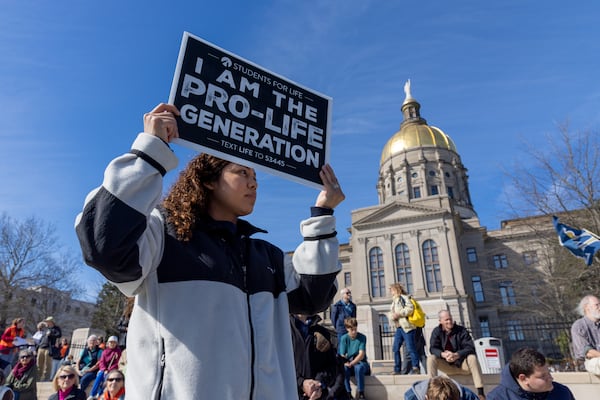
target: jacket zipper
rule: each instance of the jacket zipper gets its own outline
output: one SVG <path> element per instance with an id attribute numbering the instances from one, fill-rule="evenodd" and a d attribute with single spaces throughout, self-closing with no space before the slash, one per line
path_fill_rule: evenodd
<path id="1" fill-rule="evenodd" d="M 160 360 L 160 374 L 159 379 L 156 396 L 155 397 L 156 400 L 160 400 L 161 398 L 162 389 L 163 385 L 165 368 L 165 357 L 164 342 L 164 338 L 161 338 L 161 345 L 160 349 L 161 353 Z"/>
<path id="2" fill-rule="evenodd" d="M 255 383 L 254 367 L 255 363 L 255 352 L 254 333 L 251 310 L 250 301 L 250 296 L 247 285 L 247 270 L 246 259 L 245 255 L 248 250 L 247 242 L 247 238 L 244 234 L 241 237 L 241 250 L 240 254 L 241 262 L 241 266 L 243 274 L 243 280 L 244 290 L 246 294 L 246 301 L 248 316 L 249 326 L 250 330 L 251 350 L 251 363 L 250 368 L 251 376 L 250 389 L 250 393 L 249 400 L 252 400 L 253 398 Z"/>

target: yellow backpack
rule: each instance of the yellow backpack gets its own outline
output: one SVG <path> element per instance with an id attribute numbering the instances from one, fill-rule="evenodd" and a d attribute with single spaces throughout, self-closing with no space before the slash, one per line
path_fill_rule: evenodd
<path id="1" fill-rule="evenodd" d="M 414 310 L 412 314 L 407 318 L 409 322 L 417 327 L 421 328 L 425 326 L 426 319 L 426 315 L 418 302 L 411 296 L 409 298 L 413 305 Z"/>

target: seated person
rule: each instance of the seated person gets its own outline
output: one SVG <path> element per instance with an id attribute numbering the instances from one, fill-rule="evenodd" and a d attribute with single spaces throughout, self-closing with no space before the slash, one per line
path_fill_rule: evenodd
<path id="1" fill-rule="evenodd" d="M 356 399 L 366 399 L 364 392 L 364 377 L 370 374 L 370 367 L 367 361 L 366 350 L 366 336 L 357 331 L 357 319 L 352 317 L 345 320 L 345 325 L 347 332 L 340 340 L 338 346 L 338 353 L 344 360 L 345 384 L 345 388 L 350 398 L 351 396 L 350 376 L 355 375 L 357 388 L 358 393 Z"/>
<path id="2" fill-rule="evenodd" d="M 103 351 L 99 348 L 97 335 L 90 335 L 87 340 L 87 347 L 81 351 L 77 366 L 81 377 L 80 387 L 85 392 L 90 383 L 94 381 L 99 369 L 99 362 Z"/>
<path id="3" fill-rule="evenodd" d="M 476 394 L 469 389 L 461 385 L 457 382 L 445 376 L 438 376 L 426 380 L 415 382 L 405 393 L 404 400 L 478 400 L 479 398 Z"/>
<path id="4" fill-rule="evenodd" d="M 6 385 L 13 390 L 16 399 L 25 400 L 37 400 L 37 374 L 36 361 L 31 350 L 25 349 L 20 351 L 18 357 L 18 362 L 14 367 L 6 380 Z"/>
<path id="5" fill-rule="evenodd" d="M 460 375 L 471 374 L 480 399 L 485 399 L 484 388 L 480 367 L 477 360 L 474 343 L 468 331 L 462 326 L 454 323 L 452 316 L 449 310 L 442 310 L 438 313 L 439 321 L 439 325 L 432 331 L 430 342 L 430 354 L 427 359 L 427 369 L 429 377 L 435 377 L 438 373 L 438 369 L 449 375 Z"/>
<path id="6" fill-rule="evenodd" d="M 596 296 L 588 295 L 583 298 L 580 302 L 577 310 L 582 317 L 574 322 L 571 329 L 573 348 L 573 352 L 576 358 L 584 361 L 584 365 L 587 371 L 596 375 L 600 376 L 600 301 Z"/>
<path id="7" fill-rule="evenodd" d="M 122 351 L 118 346 L 118 338 L 115 336 L 110 336 L 107 342 L 107 345 L 103 351 L 99 361 L 99 369 L 94 384 L 90 393 L 90 398 L 96 399 L 101 393 L 105 378 L 107 373 L 118 368 L 119 359 L 120 359 Z"/>
<path id="8" fill-rule="evenodd" d="M 106 388 L 104 392 L 100 398 L 103 400 L 125 400 L 125 389 L 124 384 L 125 376 L 122 372 L 117 369 L 114 369 L 107 373 L 106 382 Z"/>
<path id="9" fill-rule="evenodd" d="M 559 383 L 554 382 L 547 365 L 544 355 L 533 349 L 529 348 L 522 348 L 513 353 L 510 362 L 502 369 L 500 385 L 493 389 L 488 396 L 488 400 L 515 400 L 522 399 L 526 400 L 533 399 L 558 400 L 574 400 L 574 396 L 567 387 Z"/>
<path id="10" fill-rule="evenodd" d="M 333 399 L 337 400 L 348 399 L 344 384 L 344 373 L 342 361 L 338 358 L 332 345 L 329 331 L 318 323 L 322 320 L 319 316 L 309 316 L 297 314 L 290 316 L 290 322 L 299 397 L 312 400 L 319 399 Z"/>

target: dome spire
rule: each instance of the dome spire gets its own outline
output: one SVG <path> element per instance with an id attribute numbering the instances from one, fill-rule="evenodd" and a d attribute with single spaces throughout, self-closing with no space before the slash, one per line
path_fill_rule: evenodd
<path id="1" fill-rule="evenodd" d="M 404 85 L 405 99 L 403 103 L 404 104 L 408 102 L 410 100 L 415 100 L 412 98 L 411 91 L 411 82 L 409 78 Z"/>
<path id="2" fill-rule="evenodd" d="M 420 104 L 412 97 L 411 90 L 411 82 L 409 78 L 404 85 L 405 99 L 402 104 L 401 108 L 403 115 L 403 121 L 401 124 L 401 126 L 407 123 L 415 123 L 426 124 L 426 121 L 420 117 Z"/>

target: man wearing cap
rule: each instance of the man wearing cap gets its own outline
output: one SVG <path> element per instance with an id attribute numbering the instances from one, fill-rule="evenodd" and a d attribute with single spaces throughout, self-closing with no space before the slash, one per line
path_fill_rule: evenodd
<path id="1" fill-rule="evenodd" d="M 56 349 L 56 341 L 62 336 L 62 332 L 59 326 L 55 324 L 54 318 L 50 316 L 43 321 L 47 326 L 46 334 L 41 338 L 37 353 L 37 357 L 36 361 L 38 372 L 38 381 L 50 381 L 53 377 L 50 376 L 52 368 L 52 358 L 50 352 Z"/>

